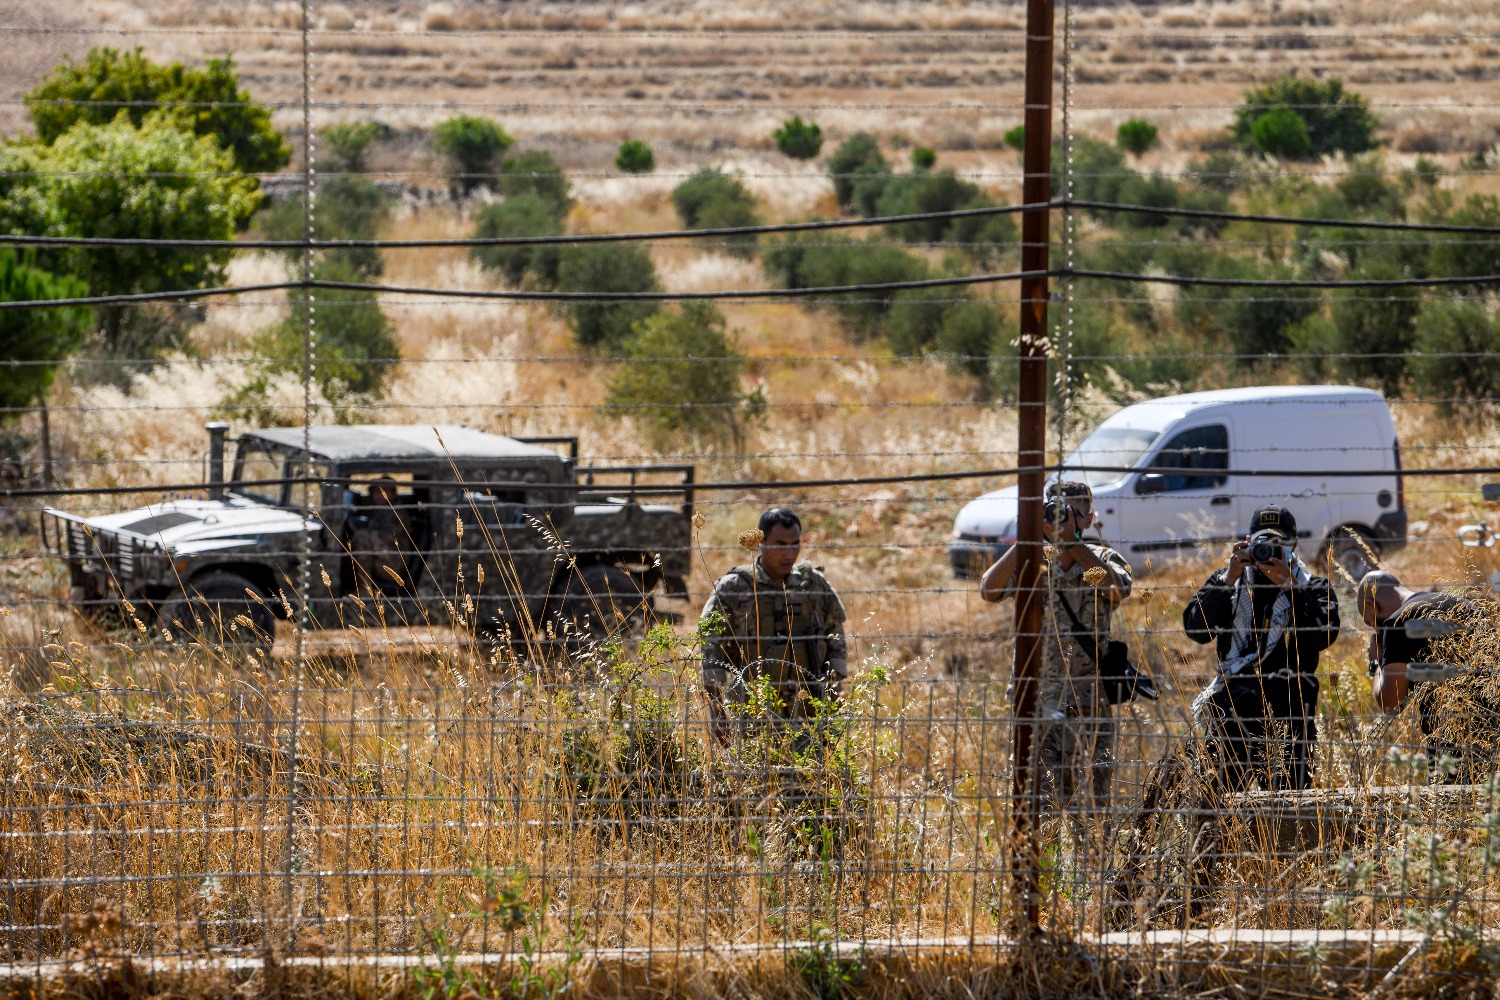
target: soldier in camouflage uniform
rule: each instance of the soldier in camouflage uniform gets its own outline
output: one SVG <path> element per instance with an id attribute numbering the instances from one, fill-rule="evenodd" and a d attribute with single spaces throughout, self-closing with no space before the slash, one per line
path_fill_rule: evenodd
<path id="1" fill-rule="evenodd" d="M 808 562 L 800 562 L 801 520 L 787 507 L 774 507 L 761 514 L 759 552 L 753 565 L 734 567 L 718 581 L 704 608 L 701 625 L 704 638 L 702 673 L 717 742 L 727 743 L 733 730 L 725 703 L 743 704 L 750 683 L 763 676 L 769 678 L 780 698 L 784 718 L 807 719 L 812 715 L 809 699 L 831 700 L 837 698 L 848 671 L 844 632 L 845 608 L 824 575 Z"/>
<path id="2" fill-rule="evenodd" d="M 1063 809 L 1083 785 L 1094 811 L 1107 807 L 1114 760 L 1115 730 L 1110 703 L 1100 685 L 1093 649 L 1107 647 L 1113 610 L 1131 593 L 1132 577 L 1126 560 L 1114 549 L 1081 541 L 1083 530 L 1092 523 L 1092 491 L 1085 482 L 1061 481 L 1050 486 L 1048 495 L 1057 499 L 1057 519 L 1044 521 L 1044 534 L 1051 547 L 1043 581 L 1046 591 L 1037 709 L 1036 746 L 1039 788 L 1045 805 Z M 979 595 L 989 603 L 1015 596 L 1017 547 L 1013 547 L 982 576 Z M 1082 626 L 1083 634 L 1075 634 L 1074 618 Z"/>

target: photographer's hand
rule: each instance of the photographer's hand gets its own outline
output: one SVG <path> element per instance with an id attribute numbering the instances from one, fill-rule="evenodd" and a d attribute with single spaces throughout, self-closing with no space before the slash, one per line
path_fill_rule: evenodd
<path id="1" fill-rule="evenodd" d="M 1289 588 L 1293 581 L 1291 570 L 1285 561 L 1279 555 L 1265 562 L 1256 564 L 1257 570 L 1274 584 L 1284 589 Z"/>
<path id="2" fill-rule="evenodd" d="M 1253 564 L 1249 554 L 1249 540 L 1246 538 L 1234 543 L 1226 569 L 1226 584 L 1234 585 L 1246 569 Z"/>

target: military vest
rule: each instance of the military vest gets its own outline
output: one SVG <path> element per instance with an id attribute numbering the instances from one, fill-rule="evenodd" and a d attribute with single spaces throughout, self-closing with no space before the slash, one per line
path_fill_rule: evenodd
<path id="1" fill-rule="evenodd" d="M 755 566 L 735 566 L 728 572 L 739 577 L 747 588 L 727 600 L 732 634 L 741 651 L 741 666 L 760 660 L 763 673 L 779 686 L 804 684 L 824 675 L 828 655 L 827 624 L 821 615 L 821 605 L 826 598 L 826 588 L 818 586 L 815 578 L 800 567 L 793 569 L 784 587 L 757 585 Z"/>

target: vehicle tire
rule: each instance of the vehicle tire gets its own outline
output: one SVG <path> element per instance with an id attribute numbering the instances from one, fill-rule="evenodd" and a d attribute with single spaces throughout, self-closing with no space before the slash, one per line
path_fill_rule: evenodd
<path id="1" fill-rule="evenodd" d="M 584 645 L 637 638 L 643 633 L 647 599 L 636 580 L 624 570 L 614 565 L 592 565 L 571 573 L 567 583 L 559 597 L 554 621 L 559 635 L 570 645 Z"/>
<path id="2" fill-rule="evenodd" d="M 1378 547 L 1359 529 L 1349 526 L 1334 529 L 1325 545 L 1319 563 L 1331 566 L 1332 575 L 1347 574 L 1348 581 L 1333 579 L 1334 583 L 1344 582 L 1357 583 L 1367 572 L 1379 568 L 1378 557 Z"/>
<path id="3" fill-rule="evenodd" d="M 275 616 L 262 591 L 244 578 L 234 573 L 217 572 L 189 581 L 184 591 L 173 596 L 162 606 L 157 622 L 159 628 L 170 633 L 174 640 L 181 643 L 198 643 L 206 647 L 269 654 L 275 641 Z"/>

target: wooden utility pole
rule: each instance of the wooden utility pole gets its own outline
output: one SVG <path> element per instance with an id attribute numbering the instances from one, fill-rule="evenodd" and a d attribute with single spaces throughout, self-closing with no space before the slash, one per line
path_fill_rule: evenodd
<path id="1" fill-rule="evenodd" d="M 1033 276 L 1020 279 L 1018 464 L 1020 468 L 1018 505 L 1012 761 L 1012 820 L 1013 924 L 1017 936 L 1033 935 L 1039 927 L 1040 873 L 1039 829 L 1040 803 L 1035 771 L 1035 728 L 1043 617 L 1042 494 L 1044 479 L 1048 352 L 1047 348 L 1050 244 L 1050 197 L 1054 0 L 1028 0 L 1024 111 L 1023 203 L 1034 208 L 1022 214 L 1021 270 Z"/>

